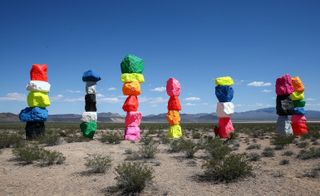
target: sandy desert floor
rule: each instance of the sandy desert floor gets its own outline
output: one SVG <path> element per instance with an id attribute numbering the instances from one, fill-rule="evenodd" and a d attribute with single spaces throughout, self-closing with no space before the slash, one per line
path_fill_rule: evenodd
<path id="1" fill-rule="evenodd" d="M 275 151 L 275 156 L 270 158 L 262 157 L 260 161 L 252 162 L 254 169 L 254 176 L 242 179 L 238 182 L 226 184 L 224 183 L 218 184 L 197 181 L 192 177 L 203 172 L 202 165 L 204 161 L 201 157 L 201 152 L 197 153 L 194 159 L 185 159 L 183 153 L 168 153 L 168 145 L 160 144 L 159 148 L 159 152 L 154 160 L 147 160 L 146 163 L 155 169 L 153 183 L 144 190 L 141 195 L 211 195 L 304 195 L 320 195 L 320 179 L 304 177 L 303 174 L 306 170 L 310 169 L 319 163 L 319 159 L 307 160 L 303 160 L 297 159 L 295 155 L 288 157 L 282 156 L 283 152 L 289 150 L 297 154 L 300 150 L 295 144 L 291 144 L 283 150 Z M 118 164 L 122 163 L 127 156 L 125 152 L 128 149 L 136 150 L 140 147 L 138 143 L 131 143 L 127 141 L 123 141 L 119 144 L 105 144 L 96 139 L 87 142 L 63 143 L 59 145 L 45 148 L 62 152 L 66 158 L 65 164 L 59 165 L 55 165 L 47 167 L 40 167 L 34 164 L 28 165 L 22 165 L 13 160 L 12 149 L 3 149 L 0 155 L 0 195 L 112 195 L 105 189 L 116 185 L 114 169 Z M 103 174 L 86 174 L 85 160 L 86 154 L 101 153 L 111 155 L 113 160 L 112 165 L 112 169 Z M 240 146 L 236 153 L 247 152 L 248 138 L 246 142 L 247 135 L 240 134 L 239 139 Z M 256 139 L 256 142 L 262 146 L 260 150 L 250 150 L 250 152 L 256 152 L 261 153 L 264 147 L 270 146 L 270 139 Z M 291 162 L 287 165 L 280 165 L 279 161 L 285 158 Z M 249 142 L 251 142 L 254 139 L 250 138 Z"/>

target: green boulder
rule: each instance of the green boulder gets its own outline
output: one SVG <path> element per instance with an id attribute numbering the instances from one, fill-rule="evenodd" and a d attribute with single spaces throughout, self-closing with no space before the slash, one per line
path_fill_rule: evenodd
<path id="1" fill-rule="evenodd" d="M 143 59 L 140 58 L 134 55 L 128 55 L 122 60 L 121 65 L 121 72 L 124 73 L 142 73 L 144 70 L 144 63 Z"/>
<path id="2" fill-rule="evenodd" d="M 305 107 L 306 102 L 303 100 L 295 100 L 294 102 L 293 100 L 294 107 Z"/>
<path id="3" fill-rule="evenodd" d="M 83 136 L 89 138 L 93 138 L 94 135 L 97 128 L 97 123 L 95 121 L 92 121 L 88 122 L 84 122 L 80 124 L 80 128 L 83 134 Z"/>

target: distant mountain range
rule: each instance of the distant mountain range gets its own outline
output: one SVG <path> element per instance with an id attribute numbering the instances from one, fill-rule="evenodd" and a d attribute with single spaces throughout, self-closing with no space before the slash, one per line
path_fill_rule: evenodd
<path id="1" fill-rule="evenodd" d="M 261 109 L 243 112 L 238 112 L 232 115 L 232 120 L 235 121 L 276 121 L 277 117 L 275 108 L 264 108 Z M 187 123 L 200 123 L 213 122 L 217 120 L 216 114 L 214 113 L 185 114 L 183 112 L 181 115 L 182 122 Z M 48 122 L 80 122 L 81 115 L 77 114 L 56 114 L 54 115 L 49 115 Z M 98 120 L 101 122 L 106 122 L 123 123 L 125 118 L 117 113 L 112 113 L 98 113 Z M 153 122 L 166 123 L 166 113 L 154 115 L 148 115 L 143 117 L 143 122 Z M 19 121 L 18 115 L 11 113 L 0 113 L 0 122 L 14 122 Z M 306 112 L 306 116 L 309 121 L 320 121 L 320 111 L 314 111 L 310 110 Z"/>

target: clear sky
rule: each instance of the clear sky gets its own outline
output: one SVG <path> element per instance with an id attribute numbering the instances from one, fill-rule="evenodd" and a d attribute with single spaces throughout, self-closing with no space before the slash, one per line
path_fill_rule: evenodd
<path id="1" fill-rule="evenodd" d="M 98 112 L 116 112 L 124 115 L 121 107 L 125 99 L 121 93 L 122 84 L 120 80 L 120 62 L 125 55 L 134 54 L 144 59 L 145 63 L 144 77 L 146 81 L 142 86 L 142 94 L 139 98 L 140 104 L 139 110 L 146 114 L 166 112 L 168 97 L 164 90 L 167 78 L 174 77 L 180 81 L 182 86 L 181 98 L 183 113 L 191 113 L 214 112 L 217 100 L 214 94 L 214 77 L 229 75 L 233 77 L 236 83 L 234 86 L 235 94 L 233 101 L 237 111 L 242 111 L 275 106 L 275 79 L 286 73 L 299 77 L 305 82 L 307 109 L 320 110 L 320 0 L 286 0 L 218 1 L 211 0 L 185 1 L 164 0 L 158 1 L 106 0 L 100 1 L 79 0 L 75 1 L 69 0 L 33 1 L 1 0 L 0 5 L 0 66 L 1 70 L 0 89 L 0 112 L 8 112 L 19 113 L 26 105 L 26 85 L 29 80 L 29 71 L 32 64 L 48 64 L 48 79 L 52 86 L 50 96 L 52 103 L 48 109 L 50 114 L 65 113 L 82 113 L 84 109 L 84 84 L 81 79 L 82 73 L 90 68 L 101 74 L 102 79 L 98 84 Z"/>

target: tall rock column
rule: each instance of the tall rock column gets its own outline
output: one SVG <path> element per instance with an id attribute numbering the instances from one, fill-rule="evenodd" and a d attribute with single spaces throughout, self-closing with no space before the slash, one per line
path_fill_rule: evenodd
<path id="1" fill-rule="evenodd" d="M 141 93 L 141 89 L 140 84 L 144 82 L 144 78 L 143 74 L 144 68 L 144 60 L 134 55 L 127 55 L 122 61 L 120 65 L 122 74 L 121 76 L 121 80 L 124 84 L 122 89 L 123 95 L 128 96 L 125 102 L 121 108 L 126 112 L 127 112 L 125 120 L 125 129 L 124 138 L 125 140 L 136 141 L 140 140 L 140 126 L 142 118 L 142 114 L 138 110 L 139 103 L 138 101 L 138 97 Z"/>
<path id="2" fill-rule="evenodd" d="M 291 122 L 288 116 L 293 114 L 293 103 L 290 97 L 294 90 L 293 87 L 291 77 L 289 74 L 286 74 L 276 79 L 276 92 L 277 96 L 276 101 L 276 109 L 278 116 L 276 127 L 276 130 L 278 134 L 284 135 L 288 134 L 292 134 L 292 129 Z"/>
<path id="3" fill-rule="evenodd" d="M 26 130 L 26 139 L 33 139 L 40 136 L 40 135 L 44 134 L 45 130 L 45 126 L 44 122 L 48 119 L 48 112 L 46 107 L 50 106 L 50 100 L 48 94 L 50 91 L 50 84 L 48 83 L 47 70 L 47 64 L 33 64 L 30 73 L 30 82 L 28 83 L 26 88 L 29 92 L 27 100 L 28 107 L 20 111 L 19 117 L 20 121 L 26 122 L 25 132 Z"/>
<path id="4" fill-rule="evenodd" d="M 292 124 L 292 128 L 294 135 L 298 136 L 308 134 L 308 129 L 307 129 L 305 113 L 304 107 L 306 102 L 304 100 L 304 87 L 303 83 L 299 77 L 293 77 L 292 79 L 292 83 L 294 91 L 290 96 L 290 97 L 293 102 L 294 107 L 293 112 L 292 119 L 291 117 Z"/>
<path id="5" fill-rule="evenodd" d="M 233 79 L 229 76 L 224 76 L 226 77 L 219 77 L 215 79 L 215 83 L 216 85 L 215 90 L 215 94 L 219 102 L 217 103 L 216 112 L 218 119 L 218 129 L 214 131 L 219 135 L 220 138 L 229 138 L 231 133 L 235 130 L 234 129 L 231 119 L 231 116 L 234 112 L 234 104 L 230 101 L 232 101 L 234 95 L 234 91 L 232 87 L 234 83 Z"/>
<path id="6" fill-rule="evenodd" d="M 85 99 L 85 112 L 83 112 L 81 120 L 84 121 L 80 124 L 80 128 L 82 132 L 84 137 L 90 138 L 92 139 L 96 131 L 97 127 L 97 118 L 96 97 L 96 83 L 101 80 L 101 78 L 98 74 L 91 70 L 85 71 L 82 77 L 82 81 L 86 83 L 85 88 L 86 92 Z"/>
<path id="7" fill-rule="evenodd" d="M 166 116 L 168 122 L 170 126 L 170 127 L 167 134 L 169 138 L 173 138 L 173 139 L 182 137 L 182 130 L 180 124 L 181 119 L 179 111 L 181 110 L 181 106 L 180 101 L 178 97 L 180 94 L 181 90 L 181 86 L 179 81 L 174 78 L 169 78 L 166 85 L 166 91 L 168 95 L 169 97 L 170 95 L 167 108 L 168 108 L 168 112 Z"/>

